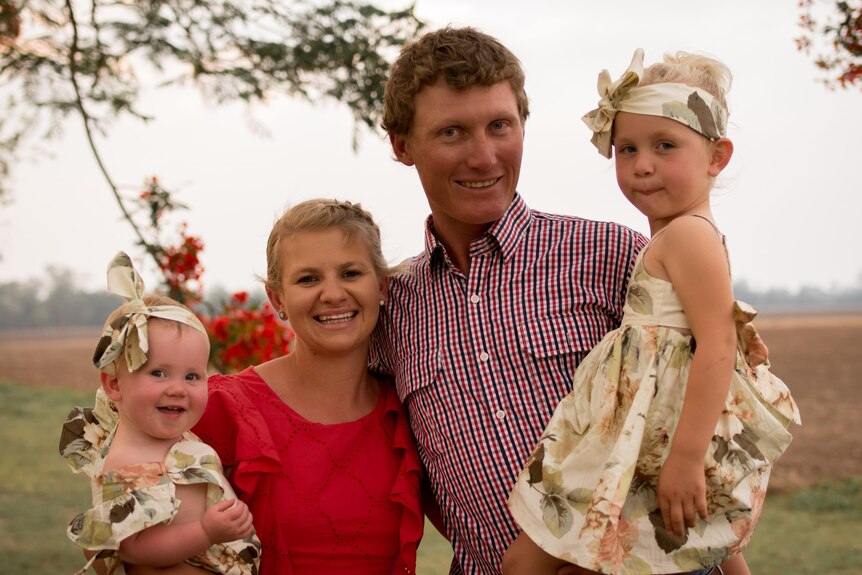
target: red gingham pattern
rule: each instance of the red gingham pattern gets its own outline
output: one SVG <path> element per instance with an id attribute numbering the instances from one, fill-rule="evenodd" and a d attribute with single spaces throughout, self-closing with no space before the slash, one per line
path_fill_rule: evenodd
<path id="1" fill-rule="evenodd" d="M 620 322 L 627 283 L 635 256 L 645 243 L 644 237 L 620 225 L 531 211 L 518 195 L 505 215 L 480 239 L 472 243 L 469 278 L 452 268 L 444 249 L 433 234 L 431 218 L 426 225 L 426 250 L 411 261 L 407 272 L 394 278 L 372 345 L 372 366 L 395 375 L 399 395 L 408 409 L 420 453 L 456 553 L 451 573 L 500 574 L 501 556 L 519 529 L 508 513 L 506 501 L 514 481 L 559 400 L 568 392 L 575 368 L 589 350 Z"/>

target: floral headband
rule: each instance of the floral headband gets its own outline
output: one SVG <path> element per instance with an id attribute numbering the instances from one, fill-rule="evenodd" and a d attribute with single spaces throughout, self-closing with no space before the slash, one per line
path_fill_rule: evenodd
<path id="1" fill-rule="evenodd" d="M 123 353 L 128 371 L 133 372 L 147 361 L 148 342 L 147 327 L 147 317 L 156 317 L 185 324 L 206 334 L 206 330 L 198 318 L 187 309 L 174 305 L 164 305 L 148 306 L 143 302 L 144 288 L 143 280 L 134 268 L 128 255 L 121 251 L 113 259 L 108 266 L 107 275 L 108 290 L 112 293 L 123 296 L 126 300 L 125 313 L 106 327 L 94 353 L 93 362 L 98 369 L 112 376 L 116 375 L 115 361 Z"/>
<path id="2" fill-rule="evenodd" d="M 598 78 L 598 90 L 600 97 L 598 107 L 584 115 L 582 119 L 593 132 L 591 141 L 602 155 L 608 158 L 612 158 L 612 128 L 616 113 L 621 111 L 638 114 L 660 116 L 680 122 L 713 141 L 726 135 L 727 111 L 720 102 L 704 90 L 680 83 L 661 83 L 640 87 L 638 85 L 643 74 L 643 49 L 637 48 L 628 69 L 618 80 L 612 82 L 608 71 L 603 69 Z"/>

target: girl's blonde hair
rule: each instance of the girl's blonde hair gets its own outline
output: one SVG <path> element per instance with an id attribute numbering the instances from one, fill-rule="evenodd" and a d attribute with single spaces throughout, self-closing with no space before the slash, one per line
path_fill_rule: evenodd
<path id="1" fill-rule="evenodd" d="M 727 95 L 730 90 L 732 82 L 732 74 L 726 65 L 716 59 L 707 56 L 689 53 L 680 51 L 674 54 L 664 54 L 663 61 L 651 65 L 646 68 L 638 86 L 645 86 L 662 83 L 679 83 L 702 89 L 712 95 L 728 111 Z"/>

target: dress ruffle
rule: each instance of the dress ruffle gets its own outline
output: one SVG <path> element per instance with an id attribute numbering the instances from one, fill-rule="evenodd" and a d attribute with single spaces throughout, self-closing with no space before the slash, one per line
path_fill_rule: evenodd
<path id="1" fill-rule="evenodd" d="M 205 425 L 196 429 L 218 451 L 225 466 L 232 467 L 231 482 L 240 494 L 252 495 L 265 474 L 281 472 L 282 466 L 277 449 L 264 417 L 248 395 L 240 391 L 237 380 L 266 385 L 252 367 L 227 377 L 233 381 L 223 386 L 221 376 L 211 378 Z M 389 500 L 403 508 L 400 530 L 400 553 L 392 574 L 414 573 L 418 546 L 424 530 L 424 517 L 419 497 L 422 474 L 421 464 L 406 414 L 392 386 L 387 383 L 381 383 L 381 393 L 385 393 L 383 409 L 392 451 L 399 459 L 398 473 L 389 495 Z M 230 437 L 231 444 L 220 443 L 207 432 L 206 425 L 220 425 L 213 433 L 221 438 Z M 242 417 L 241 425 L 236 422 L 236 417 Z"/>
<path id="2" fill-rule="evenodd" d="M 393 389 L 388 389 L 384 407 L 387 420 L 391 419 L 393 423 L 392 450 L 401 454 L 397 479 L 390 494 L 390 500 L 401 505 L 404 509 L 400 532 L 401 542 L 401 551 L 399 559 L 393 569 L 393 574 L 402 575 L 413 570 L 412 566 L 416 564 L 416 554 L 424 529 L 424 516 L 418 495 L 421 488 L 422 470 L 411 429 L 402 405 Z"/>
<path id="3" fill-rule="evenodd" d="M 207 507 L 235 495 L 223 472 L 218 456 L 211 447 L 203 443 L 191 432 L 183 433 L 183 439 L 173 445 L 163 461 L 132 464 L 103 473 L 104 460 L 116 429 L 117 413 L 101 388 L 97 394 L 95 408 L 74 408 L 63 427 L 59 449 L 74 472 L 87 474 L 91 479 L 93 507 L 73 519 L 67 530 L 68 537 L 84 549 L 103 552 L 98 557 L 106 559 L 110 573 L 119 574 L 125 572 L 116 554 L 123 540 L 154 525 L 170 523 L 179 511 L 180 502 L 176 496 L 176 485 L 206 484 Z M 213 572 L 229 575 L 255 575 L 262 546 L 254 533 L 245 539 L 216 544 L 185 562 Z"/>

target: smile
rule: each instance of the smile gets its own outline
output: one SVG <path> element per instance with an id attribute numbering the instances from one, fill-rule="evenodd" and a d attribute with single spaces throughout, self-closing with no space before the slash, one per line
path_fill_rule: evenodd
<path id="1" fill-rule="evenodd" d="M 475 188 L 473 189 L 488 187 L 493 185 L 502 178 L 497 178 L 481 181 L 459 181 L 458 183 L 462 186 L 468 188 Z"/>
<path id="2" fill-rule="evenodd" d="M 185 408 L 180 407 L 168 406 L 164 406 L 156 408 L 160 411 L 165 412 L 173 414 L 178 414 L 184 412 Z"/>
<path id="3" fill-rule="evenodd" d="M 334 315 L 325 315 L 317 316 L 316 319 L 318 322 L 329 325 L 334 324 L 346 322 L 351 320 L 357 315 L 357 311 L 353 311 Z"/>

